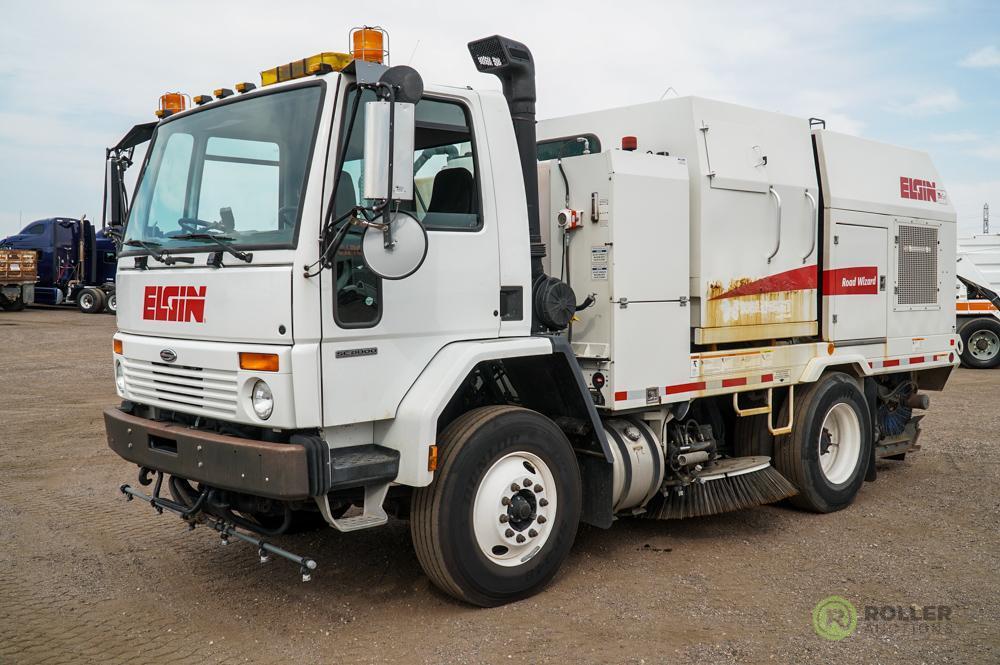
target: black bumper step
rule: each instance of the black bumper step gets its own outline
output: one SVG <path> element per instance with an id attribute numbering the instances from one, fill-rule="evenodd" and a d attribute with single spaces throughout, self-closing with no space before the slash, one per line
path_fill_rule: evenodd
<path id="1" fill-rule="evenodd" d="M 326 442 L 317 436 L 295 435 L 290 442 L 305 446 L 308 460 L 310 495 L 319 496 L 337 489 L 343 489 L 393 481 L 398 475 L 400 454 L 398 450 L 372 444 L 330 449 Z"/>

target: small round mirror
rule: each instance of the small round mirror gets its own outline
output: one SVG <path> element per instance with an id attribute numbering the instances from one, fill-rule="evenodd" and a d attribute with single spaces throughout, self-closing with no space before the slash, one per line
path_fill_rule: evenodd
<path id="1" fill-rule="evenodd" d="M 363 233 L 361 241 L 362 256 L 368 268 L 379 277 L 389 280 L 398 280 L 408 277 L 418 270 L 426 257 L 428 242 L 426 231 L 420 222 L 408 212 L 398 211 L 390 214 L 389 231 L 373 227 L 367 227 Z"/>

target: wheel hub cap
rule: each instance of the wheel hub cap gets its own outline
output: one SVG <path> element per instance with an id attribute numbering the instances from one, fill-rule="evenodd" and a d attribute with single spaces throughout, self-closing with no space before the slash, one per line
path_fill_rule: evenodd
<path id="1" fill-rule="evenodd" d="M 971 353 L 977 360 L 990 360 L 994 358 L 1000 350 L 1000 338 L 993 332 L 989 330 L 981 330 L 976 332 L 970 337 L 968 346 Z"/>
<path id="2" fill-rule="evenodd" d="M 517 566 L 527 561 L 537 553 L 549 538 L 558 505 L 554 477 L 548 466 L 536 455 L 526 452 L 515 452 L 502 457 L 485 473 L 477 489 L 473 510 L 473 525 L 476 542 L 482 554 L 493 563 L 508 567 Z"/>

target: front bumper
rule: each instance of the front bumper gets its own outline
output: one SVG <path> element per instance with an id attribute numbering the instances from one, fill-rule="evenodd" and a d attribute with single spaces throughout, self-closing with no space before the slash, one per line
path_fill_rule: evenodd
<path id="1" fill-rule="evenodd" d="M 108 408 L 104 412 L 109 447 L 123 458 L 140 466 L 199 482 L 218 488 L 281 500 L 306 499 L 321 489 L 310 485 L 310 476 L 318 475 L 310 469 L 320 463 L 305 443 L 275 443 L 218 434 L 192 429 L 180 424 L 155 421 L 130 415 L 117 408 Z"/>
<path id="2" fill-rule="evenodd" d="M 220 489 L 280 500 L 301 500 L 326 494 L 334 490 L 361 487 L 394 481 L 399 471 L 399 451 L 372 444 L 333 449 L 319 436 L 300 434 L 292 435 L 290 443 L 276 443 L 206 432 L 175 423 L 156 421 L 131 415 L 117 408 L 108 408 L 104 412 L 109 447 L 121 457 L 142 467 L 176 476 Z"/>

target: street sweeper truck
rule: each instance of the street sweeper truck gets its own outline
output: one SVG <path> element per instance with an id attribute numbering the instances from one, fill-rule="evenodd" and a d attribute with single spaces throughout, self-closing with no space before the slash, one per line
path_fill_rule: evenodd
<path id="1" fill-rule="evenodd" d="M 309 580 L 318 562 L 279 546 L 278 535 L 313 522 L 344 532 L 383 526 L 391 515 L 408 520 L 417 557 L 434 585 L 471 604 L 493 606 L 534 594 L 551 580 L 569 552 L 580 522 L 607 528 L 620 518 L 674 519 L 707 515 L 785 500 L 802 509 L 826 514 L 849 506 L 882 458 L 901 459 L 916 449 L 928 391 L 941 390 L 957 361 L 954 300 L 955 216 L 947 198 L 927 188 L 940 179 L 927 155 L 835 133 L 807 120 L 699 98 L 682 98 L 536 122 L 534 64 L 527 46 L 497 35 L 468 45 L 475 69 L 500 78 L 503 90 L 426 86 L 414 68 L 389 65 L 382 30 L 363 27 L 352 32 L 353 53 L 323 53 L 261 72 L 261 87 L 247 82 L 194 97 L 194 107 L 166 98 L 133 198 L 118 264 L 118 324 L 112 361 L 121 406 L 104 411 L 109 447 L 139 468 L 138 483 L 120 491 L 231 541 L 250 542 L 262 559 L 290 559 Z"/>

